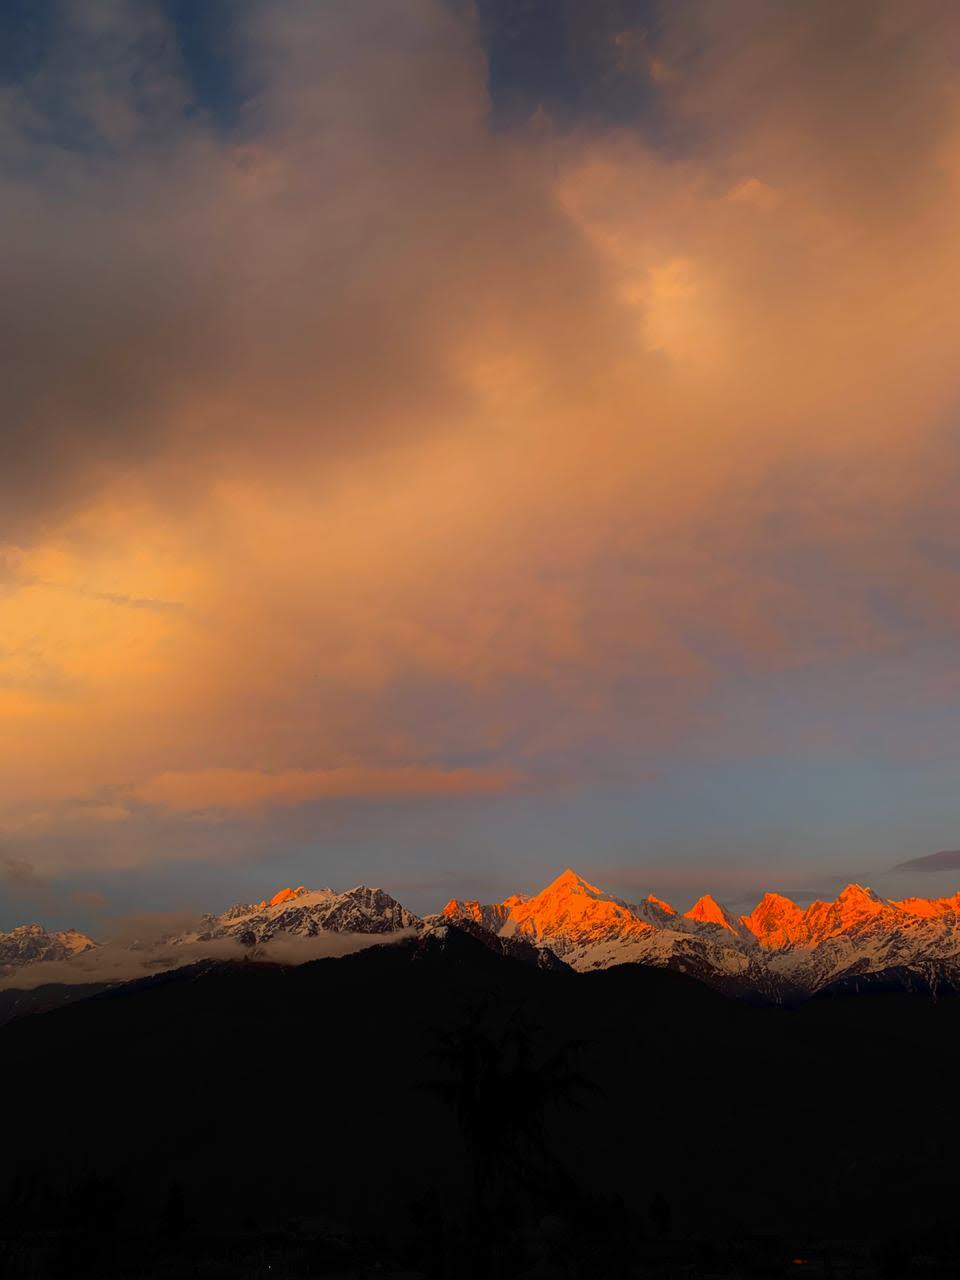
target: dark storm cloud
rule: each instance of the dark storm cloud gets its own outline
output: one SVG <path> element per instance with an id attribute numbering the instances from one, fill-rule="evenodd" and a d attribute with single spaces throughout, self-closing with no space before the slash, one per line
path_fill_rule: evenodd
<path id="1" fill-rule="evenodd" d="M 939 852 L 915 858 L 896 865 L 893 870 L 897 872 L 911 872 L 915 871 L 932 873 L 956 870 L 960 870 L 960 850 Z"/>
<path id="2" fill-rule="evenodd" d="M 482 0 L 478 0 L 477 9 L 488 58 L 490 91 L 494 118 L 501 127 L 515 126 L 541 114 L 563 128 L 591 125 L 631 125 L 649 139 L 661 141 L 669 123 L 661 101 L 662 67 L 657 58 L 664 16 L 659 0 Z"/>
<path id="3" fill-rule="evenodd" d="M 7 78 L 0 100 L 0 184 L 2 229 L 0 311 L 4 389 L 0 466 L 6 538 L 86 499 L 104 468 L 130 466 L 153 456 L 170 414 L 199 377 L 227 354 L 216 318 L 226 270 L 205 192 L 191 179 L 205 146 L 203 125 L 190 126 L 178 55 L 169 25 L 152 5 L 121 2 L 98 7 L 66 2 L 49 6 L 15 78 Z"/>
<path id="4" fill-rule="evenodd" d="M 566 275 L 588 306 L 582 252 L 544 201 L 536 183 L 495 163 L 477 165 L 482 96 L 460 69 L 475 58 L 466 27 L 420 5 L 399 9 L 389 24 L 360 6 L 252 5 L 236 33 L 235 56 L 259 87 L 231 135 L 216 130 L 198 100 L 183 12 L 120 0 L 100 9 L 64 3 L 28 74 L 4 88 L 0 150 L 3 238 L 0 307 L 5 393 L 0 469 L 5 537 L 15 540 L 89 501 L 117 477 L 145 478 L 172 500 L 189 498 L 226 456 L 250 455 L 267 468 L 296 454 L 335 462 L 377 440 L 403 440 L 443 415 L 452 420 L 470 411 L 470 398 L 454 365 L 478 315 L 509 302 L 510 267 L 498 260 L 506 223 L 530 265 L 543 261 L 540 289 L 555 290 L 554 264 L 566 238 Z M 439 40 L 449 43 L 449 62 L 435 56 Z M 438 96 L 446 99 L 444 118 L 431 114 Z"/>

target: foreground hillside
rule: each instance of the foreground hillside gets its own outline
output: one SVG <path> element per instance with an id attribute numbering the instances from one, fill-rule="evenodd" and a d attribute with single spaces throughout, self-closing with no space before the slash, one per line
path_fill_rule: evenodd
<path id="1" fill-rule="evenodd" d="M 0 1274 L 138 1276 L 406 1275 L 427 1277 L 768 1276 L 794 1274 L 798 1256 L 809 1274 L 897 1275 L 908 1264 L 928 1275 L 954 1275 L 960 1171 L 953 1134 L 951 1081 L 960 1074 L 960 1002 L 880 992 L 817 998 L 797 1010 L 747 1007 L 677 974 L 631 964 L 583 974 L 538 965 L 533 947 L 511 954 L 454 926 L 300 967 L 210 962 L 135 983 L 0 1028 L 0 1056 L 17 1098 L 6 1119 L 0 1197 Z"/>

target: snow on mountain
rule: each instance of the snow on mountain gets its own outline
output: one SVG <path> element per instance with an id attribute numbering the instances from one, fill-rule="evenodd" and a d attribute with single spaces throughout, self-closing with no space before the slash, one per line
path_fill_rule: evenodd
<path id="1" fill-rule="evenodd" d="M 805 941 L 807 935 L 803 921 L 804 913 L 793 901 L 778 893 L 767 892 L 750 915 L 742 916 L 741 922 L 751 934 L 755 936 L 762 947 L 769 949 L 778 949 Z"/>
<path id="2" fill-rule="evenodd" d="M 312 890 L 288 887 L 257 903 L 238 903 L 220 914 L 206 914 L 189 930 L 129 940 L 117 939 L 99 945 L 75 931 L 50 935 L 38 925 L 24 926 L 0 937 L 0 974 L 7 985 L 32 985 L 41 980 L 52 983 L 120 982 L 208 958 L 221 959 L 238 958 L 256 948 L 258 956 L 284 963 L 300 963 L 327 955 L 345 955 L 377 940 L 386 942 L 422 927 L 420 919 L 381 889 L 359 886 L 340 894 L 329 888 Z"/>
<path id="3" fill-rule="evenodd" d="M 737 936 L 741 935 L 744 930 L 743 924 L 709 894 L 704 894 L 694 905 L 691 909 L 684 914 L 684 919 L 703 925 L 710 925 L 729 932 Z"/>
<path id="4" fill-rule="evenodd" d="M 767 893 L 749 915 L 736 917 L 708 894 L 682 915 L 654 896 L 632 905 L 604 892 L 568 870 L 535 897 L 487 905 L 450 901 L 442 911 L 451 921 L 468 915 L 507 936 L 518 934 L 549 948 L 578 971 L 632 962 L 676 969 L 697 977 L 726 992 L 783 1000 L 809 995 L 845 978 L 880 972 L 912 974 L 911 983 L 932 964 L 960 966 L 960 898 L 887 900 L 860 885 L 848 885 L 833 902 L 814 902 L 804 910 L 781 894 Z"/>
<path id="5" fill-rule="evenodd" d="M 480 922 L 502 920 L 498 932 L 504 936 L 518 935 L 536 945 L 547 946 L 564 960 L 568 951 L 590 944 L 594 945 L 607 941 L 633 939 L 652 929 L 649 923 L 638 918 L 625 903 L 606 894 L 569 869 L 563 873 L 540 893 L 530 898 L 511 898 L 502 903 L 480 908 L 480 916 L 471 915 Z M 442 913 L 450 919 L 463 915 L 458 904 L 449 902 Z"/>
<path id="6" fill-rule="evenodd" d="M 499 933 L 512 909 L 527 902 L 527 898 L 521 895 L 513 895 L 499 904 L 482 905 L 476 900 L 459 900 L 457 914 L 459 920 L 464 921 L 469 920 L 495 933 Z"/>
<path id="7" fill-rule="evenodd" d="M 496 954 L 549 970 L 562 971 L 568 968 L 550 948 L 536 945 L 523 939 L 519 934 L 505 935 L 492 931 L 479 921 L 467 915 L 458 917 L 455 922 L 441 914 L 424 916 L 419 945 L 422 950 L 434 948 L 455 954 L 460 939 L 467 934 Z"/>
<path id="8" fill-rule="evenodd" d="M 422 921 L 381 889 L 361 885 L 342 893 L 326 888 L 311 891 L 303 887 L 281 890 L 270 899 L 257 904 L 237 904 L 219 916 L 208 915 L 202 918 L 200 930 L 168 941 L 201 942 L 224 938 L 234 938 L 246 947 L 268 942 L 282 934 L 297 937 L 315 937 L 323 932 L 373 934 L 388 933 L 419 927 Z"/>
<path id="9" fill-rule="evenodd" d="M 61 961 L 96 947 L 95 941 L 75 930 L 67 930 L 51 933 L 38 924 L 27 924 L 6 933 L 0 933 L 0 972 L 43 961 Z"/>
<path id="10" fill-rule="evenodd" d="M 868 978 L 913 989 L 947 989 L 960 978 L 960 898 L 887 900 L 861 885 L 848 885 L 834 901 L 815 901 L 804 909 L 781 894 L 767 892 L 749 915 L 736 916 L 709 894 L 683 913 L 652 895 L 635 904 L 619 899 L 568 869 L 534 896 L 514 895 L 496 903 L 451 900 L 438 916 L 418 917 L 381 889 L 361 885 L 340 894 L 332 889 L 284 888 L 257 903 L 239 903 L 218 914 L 206 914 L 191 930 L 137 943 L 117 941 L 100 946 L 76 930 L 50 934 L 39 925 L 26 925 L 0 936 L 0 973 L 8 980 L 28 965 L 34 975 L 56 965 L 56 981 L 118 981 L 134 959 L 137 970 L 156 971 L 207 957 L 256 952 L 292 963 L 414 933 L 442 938 L 457 924 L 499 953 L 550 965 L 555 960 L 581 972 L 631 962 L 673 969 L 692 975 L 728 994 L 783 1001 L 805 997 L 822 990 L 865 989 Z"/>

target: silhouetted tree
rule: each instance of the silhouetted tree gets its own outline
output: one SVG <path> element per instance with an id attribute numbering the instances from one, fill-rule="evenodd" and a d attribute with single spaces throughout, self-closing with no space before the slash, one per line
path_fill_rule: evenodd
<path id="1" fill-rule="evenodd" d="M 479 1007 L 453 1029 L 437 1033 L 440 1044 L 429 1056 L 442 1068 L 443 1076 L 425 1082 L 427 1087 L 452 1107 L 465 1144 L 469 1170 L 474 1234 L 480 1249 L 474 1260 L 477 1274 L 496 1274 L 489 1254 L 502 1256 L 504 1239 L 522 1206 L 520 1202 L 568 1178 L 548 1147 L 547 1117 L 551 1107 L 576 1106 L 593 1086 L 573 1064 L 579 1043 L 568 1042 L 546 1051 L 537 1049 L 538 1031 L 517 1008 L 505 1017 L 492 1009 Z"/>

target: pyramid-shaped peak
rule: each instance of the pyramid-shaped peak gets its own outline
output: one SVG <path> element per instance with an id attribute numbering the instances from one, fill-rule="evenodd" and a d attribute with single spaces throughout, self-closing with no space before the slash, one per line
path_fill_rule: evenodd
<path id="1" fill-rule="evenodd" d="M 701 923 L 714 924 L 727 928 L 733 928 L 732 916 L 711 894 L 704 894 L 697 901 L 692 908 L 685 913 L 685 918 L 694 920 Z"/>
<path id="2" fill-rule="evenodd" d="M 840 893 L 837 900 L 845 902 L 860 901 L 879 903 L 883 901 L 871 888 L 854 883 L 849 883 Z"/>
<path id="3" fill-rule="evenodd" d="M 540 944 L 547 942 L 561 951 L 599 941 L 629 937 L 634 938 L 651 930 L 652 926 L 647 920 L 640 919 L 633 908 L 593 885 L 571 869 L 567 869 L 537 895 L 510 908 L 504 927 Z"/>
<path id="4" fill-rule="evenodd" d="M 888 908 L 888 904 L 871 889 L 857 884 L 849 884 L 839 893 L 833 908 L 844 922 L 853 922 L 868 917 L 879 916 Z"/>
<path id="5" fill-rule="evenodd" d="M 701 908 L 707 909 L 717 908 L 721 906 L 711 894 L 707 893 L 700 896 L 691 911 Z"/>
<path id="6" fill-rule="evenodd" d="M 566 869 L 550 883 L 543 892 L 548 893 L 559 891 L 570 893 L 581 893 L 593 896 L 605 896 L 601 890 L 587 881 L 572 869 Z"/>

